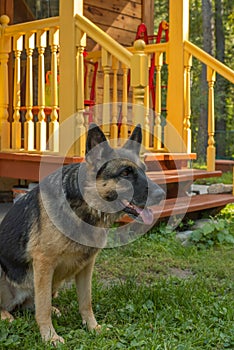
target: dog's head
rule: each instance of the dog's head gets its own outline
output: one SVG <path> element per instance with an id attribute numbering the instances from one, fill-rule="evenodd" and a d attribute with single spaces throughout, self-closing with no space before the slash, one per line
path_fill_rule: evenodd
<path id="1" fill-rule="evenodd" d="M 142 139 L 142 133 L 141 126 L 137 125 L 129 138 L 122 148 L 114 149 L 110 146 L 102 130 L 95 124 L 91 124 L 88 132 L 86 146 L 86 163 L 89 170 L 89 183 L 95 183 L 96 189 L 91 194 L 90 189 L 87 199 L 91 201 L 91 206 L 99 211 L 109 213 L 114 213 L 118 216 L 126 214 L 138 221 L 150 225 L 153 221 L 153 216 L 152 211 L 147 207 L 158 204 L 165 196 L 164 191 L 147 177 L 145 173 L 146 169 L 139 156 Z"/>

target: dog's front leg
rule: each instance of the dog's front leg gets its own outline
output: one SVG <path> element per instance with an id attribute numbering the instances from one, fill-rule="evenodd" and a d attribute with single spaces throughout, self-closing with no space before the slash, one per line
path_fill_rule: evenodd
<path id="1" fill-rule="evenodd" d="M 98 330 L 100 327 L 97 323 L 92 308 L 92 296 L 91 298 L 92 290 L 92 277 L 93 269 L 95 261 L 95 255 L 92 260 L 75 276 L 76 285 L 79 303 L 79 310 L 82 317 L 83 324 L 87 324 L 89 330 L 96 329 Z"/>
<path id="2" fill-rule="evenodd" d="M 35 306 L 36 320 L 38 324 L 42 338 L 42 339 L 46 341 L 50 341 L 56 345 L 56 343 L 60 342 L 64 343 L 64 339 L 62 337 L 58 336 L 52 324 L 51 314 L 52 310 L 52 282 L 54 270 L 53 265 L 50 259 L 46 258 L 42 255 L 40 255 L 33 259 L 34 279 L 35 301 Z"/>

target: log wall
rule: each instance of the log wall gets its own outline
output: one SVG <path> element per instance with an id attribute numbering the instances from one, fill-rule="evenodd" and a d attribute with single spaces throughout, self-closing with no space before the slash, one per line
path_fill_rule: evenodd
<path id="1" fill-rule="evenodd" d="M 143 8 L 142 4 L 143 0 L 134 0 L 130 1 L 126 0 L 116 0 L 112 1 L 106 0 L 88 0 L 84 2 L 84 15 L 89 19 L 96 24 L 107 33 L 121 44 L 125 46 L 131 46 L 135 38 L 137 28 L 139 24 L 143 21 L 142 14 Z M 88 39 L 88 52 L 95 48 L 95 43 Z"/>

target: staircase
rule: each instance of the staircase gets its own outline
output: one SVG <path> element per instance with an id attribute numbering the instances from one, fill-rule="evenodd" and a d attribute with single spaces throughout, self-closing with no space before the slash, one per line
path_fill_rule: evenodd
<path id="1" fill-rule="evenodd" d="M 144 154 L 144 161 L 148 169 L 147 174 L 150 179 L 164 188 L 166 195 L 166 200 L 159 205 L 152 208 L 155 219 L 163 218 L 167 218 L 174 215 L 196 215 L 205 211 L 217 211 L 221 209 L 228 203 L 234 203 L 234 196 L 231 194 L 201 194 L 193 195 L 190 191 L 192 183 L 197 179 L 222 176 L 221 170 L 213 171 L 208 171 L 189 168 L 191 162 L 196 159 L 196 154 L 168 153 Z M 0 176 L 33 181 L 38 181 L 64 164 L 83 162 L 83 157 L 69 157 L 63 158 L 58 156 L 20 153 L 0 153 Z M 124 222 L 128 222 L 132 219 L 126 216 L 120 221 Z"/>
<path id="2" fill-rule="evenodd" d="M 190 192 L 191 186 L 197 179 L 216 177 L 220 177 L 223 173 L 220 171 L 208 171 L 188 168 L 188 162 L 195 158 L 195 154 L 174 154 L 158 153 L 154 155 L 150 154 L 145 156 L 145 162 L 148 167 L 147 176 L 153 181 L 163 187 L 166 193 L 166 200 L 156 206 L 152 207 L 155 220 L 177 216 L 183 217 L 185 216 L 195 218 L 205 213 L 213 214 L 216 213 L 230 203 L 234 203 L 234 198 L 233 194 L 196 194 Z M 125 216 L 121 221 L 126 223 L 131 221 L 130 217 Z"/>

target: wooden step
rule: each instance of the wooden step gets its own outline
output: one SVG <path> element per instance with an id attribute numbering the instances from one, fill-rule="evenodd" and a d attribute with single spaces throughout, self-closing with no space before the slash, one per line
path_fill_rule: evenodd
<path id="1" fill-rule="evenodd" d="M 221 208 L 230 203 L 234 203 L 234 196 L 231 194 L 203 194 L 201 195 L 196 195 L 191 197 L 187 196 L 188 197 L 182 197 L 165 200 L 165 202 L 161 208 L 158 206 L 153 207 L 153 212 L 155 217 L 167 217 L 173 215 L 184 214 L 186 213 L 202 211 L 207 209 L 216 208 Z"/>
<path id="2" fill-rule="evenodd" d="M 187 168 L 189 163 L 193 160 L 196 160 L 196 153 L 145 153 L 144 156 L 144 161 L 149 171 L 158 171 L 176 169 Z"/>
<path id="3" fill-rule="evenodd" d="M 205 178 L 213 177 L 217 177 L 222 175 L 222 171 L 208 171 L 196 169 L 176 169 L 172 170 L 157 171 L 147 172 L 148 177 L 153 181 L 158 184 L 163 188 L 166 193 L 167 199 L 181 197 L 186 196 L 186 192 L 190 192 L 190 188 L 193 182 L 198 179 Z"/>
<path id="4" fill-rule="evenodd" d="M 159 205 L 151 207 L 153 211 L 154 216 L 155 220 L 172 216 L 177 215 L 184 215 L 188 213 L 204 211 L 204 210 L 217 208 L 220 209 L 224 207 L 230 203 L 234 203 L 234 196 L 231 194 L 204 194 L 200 195 L 196 195 L 191 197 L 190 196 L 168 199 L 167 199 Z M 132 221 L 126 214 L 120 221 L 126 223 Z"/>
<path id="5" fill-rule="evenodd" d="M 198 179 L 205 178 L 215 177 L 219 177 L 222 175 L 222 171 L 209 171 L 197 169 L 172 169 L 174 170 L 154 171 L 147 171 L 147 175 L 150 179 L 158 184 L 168 183 L 185 182 L 190 181 L 188 182 L 193 182 Z"/>

